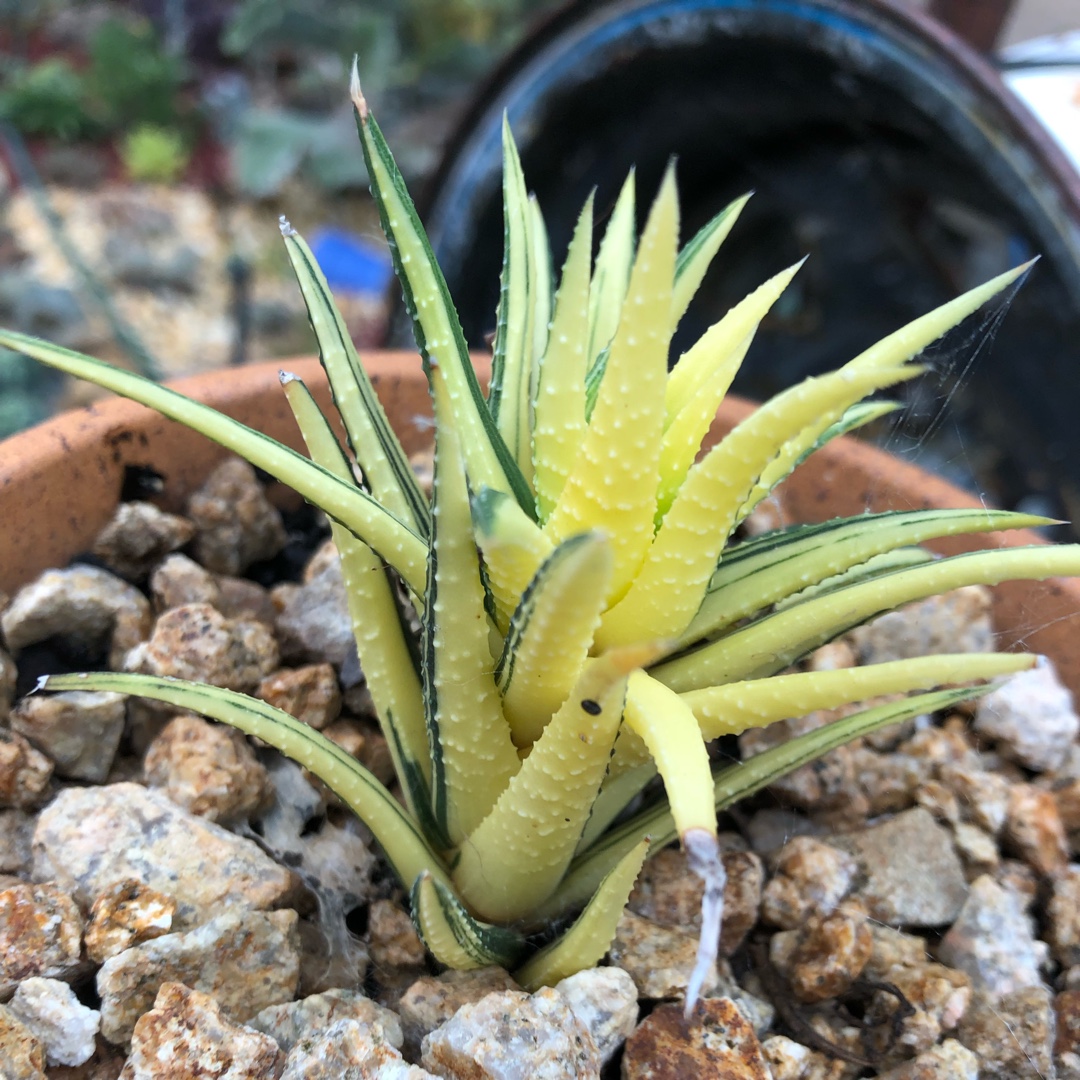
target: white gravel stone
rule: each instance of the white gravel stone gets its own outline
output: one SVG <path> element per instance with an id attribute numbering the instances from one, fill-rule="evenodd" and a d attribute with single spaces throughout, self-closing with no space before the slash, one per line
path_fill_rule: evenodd
<path id="1" fill-rule="evenodd" d="M 107 777 L 120 742 L 125 722 L 125 695 L 108 692 L 71 691 L 52 695 L 25 697 L 11 713 L 10 728 L 22 735 L 54 762 L 57 776 L 100 783 Z"/>
<path id="2" fill-rule="evenodd" d="M 1080 720 L 1074 707 L 1071 693 L 1062 684 L 1051 662 L 1044 659 L 1033 669 L 1014 675 L 999 688 L 979 699 L 974 727 L 979 734 L 995 739 L 1004 755 L 1033 771 L 1040 772 L 1058 768 L 1064 763 L 1070 747 L 1080 732 Z"/>
<path id="3" fill-rule="evenodd" d="M 436 1080 L 432 1073 L 418 1066 L 407 1063 L 398 1050 L 368 1025 L 353 1019 L 340 1019 L 325 1029 L 304 1039 L 291 1048 L 280 1080 L 358 1080 Z"/>
<path id="4" fill-rule="evenodd" d="M 428 1035 L 423 1041 L 421 1065 L 444 1077 L 485 1080 L 599 1080 L 600 1056 L 596 1045 L 586 1026 L 575 1016 L 562 996 L 547 987 L 530 996 L 522 992 L 507 991 L 489 995 L 475 1004 L 463 1006 L 452 1019 Z"/>
<path id="5" fill-rule="evenodd" d="M 63 1065 L 76 1066 L 85 1063 L 95 1052 L 95 1040 L 100 1024 L 100 1013 L 81 1004 L 68 984 L 54 979 L 35 977 L 23 980 L 7 1006 L 44 1046 L 49 1066 Z"/>
<path id="6" fill-rule="evenodd" d="M 633 980 L 627 972 L 615 967 L 602 967 L 584 970 L 559 982 L 554 989 L 560 994 L 576 1017 L 586 1026 L 597 1045 L 602 1063 L 606 1064 L 634 1030 L 638 1015 L 637 991 Z"/>
<path id="7" fill-rule="evenodd" d="M 1031 919 L 1026 915 L 1016 894 L 1000 885 L 987 874 L 973 881 L 969 895 L 958 917 L 940 944 L 938 954 L 943 962 L 971 976 L 976 986 L 994 994 L 1005 994 L 1026 987 L 1042 986 L 1041 969 L 1047 964 L 1049 949 L 1045 943 L 1036 939 Z"/>

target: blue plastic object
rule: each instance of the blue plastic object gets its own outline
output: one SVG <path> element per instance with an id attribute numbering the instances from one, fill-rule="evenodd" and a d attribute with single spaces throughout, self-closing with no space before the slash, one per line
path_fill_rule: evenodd
<path id="1" fill-rule="evenodd" d="M 331 289 L 379 296 L 387 289 L 392 273 L 392 265 L 388 253 L 375 243 L 350 232 L 336 229 L 327 229 L 316 232 L 312 237 L 311 247 Z"/>

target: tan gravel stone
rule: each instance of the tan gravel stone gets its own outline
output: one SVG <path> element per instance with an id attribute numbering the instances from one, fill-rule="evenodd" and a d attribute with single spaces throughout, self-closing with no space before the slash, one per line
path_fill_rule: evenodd
<path id="1" fill-rule="evenodd" d="M 159 988 L 151 1010 L 144 1013 L 135 1025 L 131 1041 L 131 1053 L 121 1075 L 122 1080 L 178 1080 L 182 1077 L 212 1077 L 216 1080 L 262 1080 L 279 1075 L 285 1056 L 270 1037 L 233 1023 L 213 996 L 174 982 L 168 982 Z"/>
<path id="2" fill-rule="evenodd" d="M 211 573 L 186 555 L 176 553 L 165 558 L 150 576 L 149 587 L 155 611 L 160 613 L 174 608 L 201 603 L 209 604 L 220 610 L 222 603 L 222 594 L 218 583 Z"/>
<path id="3" fill-rule="evenodd" d="M 268 590 L 254 581 L 229 575 L 217 575 L 217 583 L 221 594 L 217 606 L 222 613 L 232 620 L 258 621 L 272 628 L 275 624 L 277 613 Z"/>
<path id="4" fill-rule="evenodd" d="M 878 1080 L 979 1080 L 979 1063 L 977 1057 L 955 1039 L 947 1039 L 939 1046 L 932 1047 L 920 1054 L 913 1060 L 890 1070 L 878 1074 Z"/>
<path id="5" fill-rule="evenodd" d="M 337 1020 L 325 1029 L 314 1033 L 291 1048 L 280 1080 L 340 1080 L 343 1076 L 349 1080 L 438 1080 L 435 1076 L 419 1066 L 407 1063 L 398 1050 L 368 1026 L 351 1019 Z"/>
<path id="6" fill-rule="evenodd" d="M 341 710 L 342 699 L 337 677 L 332 665 L 323 663 L 309 665 L 296 669 L 280 669 L 262 680 L 255 691 L 255 696 L 286 712 L 317 730 L 321 730 L 337 718 Z"/>
<path id="7" fill-rule="evenodd" d="M 272 1037 L 282 1049 L 288 1052 L 299 1042 L 327 1029 L 338 1021 L 349 1020 L 366 1028 L 380 1039 L 397 1048 L 403 1046 L 403 1035 L 401 1021 L 397 1014 L 355 990 L 333 989 L 295 1001 L 269 1006 L 248 1021 L 248 1026 Z"/>
<path id="8" fill-rule="evenodd" d="M 11 808 L 0 810 L 0 874 L 24 875 L 28 871 L 31 861 L 31 843 L 35 820 L 31 814 L 24 810 Z"/>
<path id="9" fill-rule="evenodd" d="M 598 1049 L 602 1065 L 608 1062 L 635 1029 L 639 1011 L 636 987 L 628 974 L 617 967 L 600 967 L 581 971 L 559 982 L 554 989 L 562 997 L 573 1013 L 588 1029 Z"/>
<path id="10" fill-rule="evenodd" d="M 646 861 L 628 903 L 631 911 L 664 926 L 697 933 L 701 924 L 701 904 L 705 884 L 690 870 L 685 852 L 681 849 L 667 848 Z M 764 875 L 761 859 L 755 853 L 735 849 L 721 837 L 722 859 L 727 876 L 724 893 L 724 915 L 719 953 L 727 957 L 734 953 L 757 921 Z"/>
<path id="11" fill-rule="evenodd" d="M 864 909 L 856 903 L 848 902 L 830 915 L 812 915 L 799 930 L 779 932 L 771 940 L 773 962 L 787 980 L 798 999 L 807 1003 L 821 1002 L 845 993 L 862 972 L 873 951 L 873 940 Z M 790 947 L 783 948 L 784 939 L 791 937 Z"/>
<path id="12" fill-rule="evenodd" d="M 684 996 L 695 963 L 698 939 L 694 932 L 665 927 L 626 910 L 620 920 L 610 951 L 610 963 L 630 973 L 642 999 L 670 1000 Z M 719 975 L 715 967 L 705 980 L 703 993 L 707 995 L 718 986 Z"/>
<path id="13" fill-rule="evenodd" d="M 81 972 L 82 919 L 77 906 L 69 894 L 51 884 L 18 884 L 0 892 L 0 998 L 7 999 L 24 978 L 39 976 L 67 980 Z"/>
<path id="14" fill-rule="evenodd" d="M 863 879 L 854 894 L 865 903 L 872 918 L 894 925 L 937 926 L 951 923 L 958 913 L 967 893 L 963 870 L 948 831 L 936 823 L 924 808 L 914 808 L 871 828 L 832 838 L 831 842 L 852 854 L 857 862 Z"/>
<path id="15" fill-rule="evenodd" d="M 784 1036 L 772 1036 L 762 1041 L 762 1050 L 771 1071 L 772 1080 L 842 1080 L 850 1066 L 845 1062 L 830 1058 Z"/>
<path id="16" fill-rule="evenodd" d="M 0 625 L 8 648 L 15 651 L 53 637 L 68 640 L 90 653 L 107 649 L 110 668 L 119 669 L 128 651 L 148 637 L 151 627 L 150 604 L 138 589 L 105 570 L 83 565 L 75 565 L 65 569 L 49 570 L 18 592 L 0 617 Z"/>
<path id="17" fill-rule="evenodd" d="M 402 996 L 396 1010 L 401 1018 L 407 1048 L 412 1056 L 413 1049 L 418 1054 L 422 1038 L 450 1019 L 464 1005 L 475 1003 L 493 992 L 521 989 L 510 975 L 500 967 L 493 966 L 467 971 L 447 971 L 438 976 L 424 976 L 416 980 Z"/>
<path id="18" fill-rule="evenodd" d="M 100 783 L 107 777 L 119 745 L 125 722 L 125 695 L 107 692 L 72 691 L 63 693 L 24 697 L 12 712 L 10 723 L 12 730 L 24 736 L 54 763 L 56 776 Z"/>
<path id="19" fill-rule="evenodd" d="M 183 811 L 161 792 L 149 791 L 137 784 L 116 784 L 103 788 L 67 788 L 41 812 L 34 835 L 34 878 L 54 881 L 87 910 L 104 891 L 131 878 L 177 899 L 177 927 L 193 926 L 229 906 L 259 909 L 290 903 L 299 886 L 295 875 L 266 856 L 255 844 Z"/>
<path id="20" fill-rule="evenodd" d="M 465 1005 L 447 1022 L 423 1039 L 421 1065 L 429 1071 L 454 1080 L 599 1080 L 600 1059 L 598 1049 L 590 1033 L 556 991 L 545 988 L 532 995 L 515 990 L 491 994 L 476 1003 Z"/>
<path id="21" fill-rule="evenodd" d="M 162 511 L 152 503 L 137 501 L 120 503 L 112 518 L 95 540 L 90 550 L 109 570 L 130 581 L 141 581 L 168 554 L 182 547 L 191 540 L 195 532 L 194 526 L 188 519 Z"/>
<path id="22" fill-rule="evenodd" d="M 1043 987 L 1027 987 L 995 999 L 985 995 L 978 995 L 962 1021 L 957 1034 L 958 1040 L 977 1055 L 980 1063 L 979 1080 L 1034 1080 L 1053 1076 L 1053 1048 L 1055 1036 L 1055 1018 L 1051 993 Z"/>
<path id="23" fill-rule="evenodd" d="M 1009 784 L 1005 779 L 997 774 L 973 767 L 967 763 L 945 762 L 937 768 L 937 778 L 956 795 L 962 817 L 993 836 L 997 836 L 1005 822 L 1008 810 Z"/>
<path id="24" fill-rule="evenodd" d="M 39 805 L 48 795 L 49 783 L 54 767 L 50 759 L 33 747 L 23 735 L 0 728 L 0 807 L 26 809 Z"/>
<path id="25" fill-rule="evenodd" d="M 130 654 L 125 662 L 126 670 L 205 683 L 243 692 L 251 692 L 264 677 L 278 666 L 278 648 L 273 636 L 264 623 L 229 620 L 209 604 L 197 603 L 170 609 L 160 616 L 150 639 Z"/>
<path id="26" fill-rule="evenodd" d="M 267 771 L 259 762 L 244 735 L 237 730 L 183 713 L 174 717 L 151 743 L 144 761 L 145 778 L 150 787 L 162 789 L 173 802 L 199 817 L 215 822 L 239 820 L 248 817 L 271 797 L 272 789 Z"/>
<path id="27" fill-rule="evenodd" d="M 188 933 L 167 935 L 137 945 L 107 960 L 97 974 L 97 987 L 101 1002 L 101 1030 L 104 1037 L 118 1046 L 130 1040 L 138 1018 L 150 1010 L 159 989 L 172 981 L 210 995 L 231 1017 L 244 1022 L 268 1006 L 292 1000 L 298 986 L 300 957 L 296 912 L 290 911 L 264 912 L 230 911 Z"/>
<path id="28" fill-rule="evenodd" d="M 174 899 L 134 879 L 119 882 L 107 889 L 94 900 L 84 938 L 87 953 L 91 960 L 99 964 L 133 946 L 171 932 L 177 905 Z"/>
<path id="29" fill-rule="evenodd" d="M 4 650 L 0 648 L 0 723 L 6 721 L 14 700 L 17 680 L 17 667 L 13 658 Z"/>
<path id="30" fill-rule="evenodd" d="M 0 1005 L 0 1058 L 3 1080 L 46 1080 L 45 1068 L 46 1058 L 44 1046 L 15 1015 L 7 1006 Z"/>
<path id="31" fill-rule="evenodd" d="M 234 575 L 239 574 L 254 562 L 272 557 L 284 547 L 287 537 L 278 512 L 268 501 L 251 465 L 238 458 L 229 458 L 215 469 L 188 502 L 187 512 L 197 531 L 194 547 L 196 561 L 212 572 Z"/>
<path id="32" fill-rule="evenodd" d="M 659 1007 L 644 1020 L 627 1042 L 622 1068 L 622 1080 L 687 1080 L 691 1077 L 709 1077 L 713 1080 L 771 1080 L 767 1062 L 757 1037 L 733 1001 L 725 997 L 702 1001 L 689 1021 L 684 1018 L 682 1006 L 672 1004 Z"/>
<path id="33" fill-rule="evenodd" d="M 1007 849 L 1016 854 L 1040 874 L 1049 875 L 1064 868 L 1068 861 L 1068 847 L 1064 829 L 1053 794 L 1028 784 L 1014 784 L 1010 790 L 1008 812 L 1004 830 L 1004 839 Z"/>
<path id="34" fill-rule="evenodd" d="M 763 891 L 761 909 L 762 921 L 786 929 L 796 929 L 813 913 L 827 915 L 833 911 L 851 887 L 857 867 L 854 857 L 846 852 L 811 837 L 796 837 L 786 843 L 774 860 L 774 874 Z"/>
<path id="35" fill-rule="evenodd" d="M 398 905 L 389 900 L 379 899 L 372 902 L 369 909 L 368 927 L 369 951 L 372 963 L 381 968 L 422 968 L 426 962 L 426 950 L 416 931 L 408 914 Z"/>

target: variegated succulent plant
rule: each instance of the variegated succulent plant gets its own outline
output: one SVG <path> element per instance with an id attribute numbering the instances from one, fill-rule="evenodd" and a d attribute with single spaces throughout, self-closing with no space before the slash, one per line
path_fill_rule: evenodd
<path id="1" fill-rule="evenodd" d="M 1000 677 L 1034 663 L 1025 655 L 941 655 L 837 671 L 785 673 L 805 654 L 880 612 L 964 584 L 1080 573 L 1077 546 L 1013 548 L 935 559 L 917 545 L 933 537 L 1041 524 L 1044 518 L 982 509 L 886 513 L 789 528 L 731 544 L 740 523 L 808 453 L 895 406 L 865 397 L 918 375 L 921 350 L 1025 272 L 1008 272 L 904 327 L 833 372 L 781 392 L 704 453 L 701 444 L 761 320 L 799 268 L 783 270 L 733 308 L 669 368 L 671 335 L 746 200 L 736 200 L 680 249 L 675 172 L 668 170 L 637 240 L 632 176 L 621 191 L 594 261 L 592 200 L 581 213 L 555 290 L 541 210 L 528 194 L 513 140 L 504 126 L 505 252 L 491 382 L 486 396 L 477 381 L 449 293 L 390 152 L 355 82 L 353 96 L 364 155 L 434 401 L 436 462 L 433 498 L 424 496 L 368 380 L 309 248 L 285 220 L 281 226 L 350 446 L 346 452 L 303 382 L 285 373 L 281 381 L 308 447 L 311 460 L 165 387 L 38 340 L 4 332 L 1 344 L 149 405 L 241 454 L 321 507 L 333 521 L 361 663 L 394 759 L 406 807 L 347 753 L 308 726 L 260 701 L 219 688 L 116 672 L 51 677 L 47 689 L 115 689 L 202 713 L 263 739 L 322 778 L 368 824 L 411 897 L 414 920 L 433 956 L 455 968 L 502 964 L 527 988 L 551 983 L 603 957 L 644 858 L 678 838 L 706 883 L 699 960 L 687 995 L 690 1008 L 717 948 L 725 880 L 717 849 L 717 811 L 855 736 L 973 695 L 955 684 Z M 705 744 L 727 733 L 887 695 L 889 699 L 738 764 L 711 765 Z M 419 642 L 409 635 L 408 602 L 423 626 Z"/>

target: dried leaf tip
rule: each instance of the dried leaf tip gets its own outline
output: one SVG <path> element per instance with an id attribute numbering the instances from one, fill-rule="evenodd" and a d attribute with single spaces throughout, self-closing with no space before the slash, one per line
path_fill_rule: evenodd
<path id="1" fill-rule="evenodd" d="M 40 691 L 44 691 L 47 687 L 50 676 L 46 674 L 41 676 L 37 679 L 36 684 L 30 692 L 30 694 L 36 693 Z"/>
<path id="2" fill-rule="evenodd" d="M 283 213 L 279 218 L 279 228 L 283 237 L 291 237 L 296 235 L 296 230 L 292 227 L 290 222 Z"/>
<path id="3" fill-rule="evenodd" d="M 298 378 L 293 373 L 283 370 L 279 370 L 279 381 L 282 386 L 285 386 Z"/>
<path id="4" fill-rule="evenodd" d="M 361 122 L 366 122 L 369 115 L 369 110 L 366 100 L 363 95 L 361 88 L 358 70 L 358 58 L 354 55 L 350 76 L 350 97 L 359 115 Z"/>
<path id="5" fill-rule="evenodd" d="M 724 906 L 724 893 L 726 885 L 726 872 L 722 861 L 716 836 L 702 828 L 690 828 L 680 839 L 687 856 L 690 870 L 702 880 L 705 886 L 701 910 L 702 922 L 695 964 L 688 983 L 684 1008 L 684 1016 L 688 1021 L 693 1014 L 706 980 L 714 970 L 717 961 Z"/>

